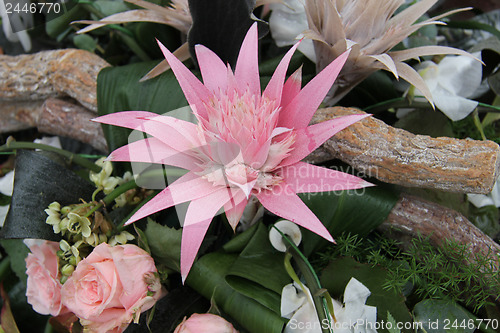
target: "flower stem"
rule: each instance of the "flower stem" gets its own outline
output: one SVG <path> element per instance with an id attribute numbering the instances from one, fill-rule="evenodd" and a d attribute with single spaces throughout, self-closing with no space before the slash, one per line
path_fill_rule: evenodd
<path id="1" fill-rule="evenodd" d="M 101 202 L 96 205 L 89 211 L 85 214 L 85 217 L 89 217 L 91 215 L 96 211 L 105 205 L 110 205 L 117 197 L 131 189 L 133 189 L 137 187 L 135 180 L 131 180 L 119 186 L 101 200 Z"/>
<path id="2" fill-rule="evenodd" d="M 86 168 L 95 172 L 100 172 L 101 168 L 95 164 L 91 161 L 78 155 L 62 149 L 47 145 L 30 142 L 25 142 L 9 141 L 0 147 L 0 152 L 2 152 L 19 149 L 40 149 L 46 151 L 54 152 L 65 157 L 69 159 L 71 163 L 75 162 L 74 163 Z"/>
<path id="3" fill-rule="evenodd" d="M 332 333 L 332 327 L 329 314 L 334 318 L 333 307 L 329 307 L 326 300 L 322 295 L 324 291 L 320 283 L 319 279 L 310 263 L 304 255 L 290 239 L 277 228 L 273 226 L 282 236 L 286 243 L 287 249 L 287 253 L 291 254 L 304 278 L 305 281 L 310 290 L 321 327 L 322 333 Z M 328 323 L 327 327 L 323 324 L 326 322 Z"/>

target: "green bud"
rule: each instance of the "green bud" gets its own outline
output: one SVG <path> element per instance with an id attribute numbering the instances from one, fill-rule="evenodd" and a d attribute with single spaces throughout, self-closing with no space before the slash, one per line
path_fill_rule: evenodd
<path id="1" fill-rule="evenodd" d="M 70 276 L 74 271 L 75 270 L 75 266 L 69 264 L 65 264 L 61 269 L 61 273 L 66 276 Z"/>

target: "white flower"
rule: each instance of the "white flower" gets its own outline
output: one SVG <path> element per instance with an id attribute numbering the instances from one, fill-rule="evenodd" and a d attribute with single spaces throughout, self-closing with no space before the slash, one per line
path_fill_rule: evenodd
<path id="1" fill-rule="evenodd" d="M 367 299 L 370 294 L 369 289 L 360 282 L 352 277 L 345 289 L 344 296 L 344 307 L 340 302 L 333 300 L 334 306 L 334 313 L 336 321 L 331 320 L 331 327 L 335 333 L 376 333 L 376 307 L 365 305 Z M 283 289 L 281 303 L 281 313 L 282 317 L 290 319 L 283 333 L 321 333 L 321 327 L 327 324 L 319 322 L 310 291 L 304 286 L 306 293 L 299 287 L 295 284 L 288 284 Z"/>
<path id="2" fill-rule="evenodd" d="M 306 12 L 302 1 L 298 0 L 284 0 L 283 3 L 273 3 L 269 5 L 272 12 L 269 21 L 269 25 L 272 36 L 278 46 L 282 47 L 295 44 L 297 40 L 303 37 L 302 33 L 308 29 L 309 29 Z M 304 39 L 298 47 L 299 51 L 312 61 L 316 63 L 316 55 L 314 49 L 313 41 L 310 39 Z"/>
<path id="3" fill-rule="evenodd" d="M 478 208 L 485 207 L 483 206 L 493 205 L 497 207 L 500 207 L 500 187 L 499 182 L 500 176 L 495 183 L 492 190 L 489 194 L 485 195 L 481 194 L 467 194 L 467 198 L 472 204 Z"/>
<path id="4" fill-rule="evenodd" d="M 481 84 L 482 74 L 482 64 L 478 60 L 465 56 L 446 56 L 437 64 L 431 61 L 426 61 L 417 67 L 419 73 L 422 77 L 431 92 L 433 100 L 437 108 L 440 110 L 453 121 L 461 120 L 470 114 L 477 106 L 478 102 L 468 98 L 475 96 Z M 480 59 L 480 53 L 475 53 L 474 56 Z M 422 95 L 417 90 L 414 95 Z"/>

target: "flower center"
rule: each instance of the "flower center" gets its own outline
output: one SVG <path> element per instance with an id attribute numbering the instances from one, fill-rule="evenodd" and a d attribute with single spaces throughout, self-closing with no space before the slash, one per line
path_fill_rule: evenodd
<path id="1" fill-rule="evenodd" d="M 282 178 L 274 174 L 274 171 L 288 154 L 294 141 L 294 137 L 288 129 L 277 128 L 279 109 L 276 105 L 276 101 L 251 94 L 247 91 L 241 95 L 235 92 L 214 98 L 206 105 L 207 117 L 199 120 L 199 133 L 206 143 L 205 147 L 200 149 L 202 157 L 201 170 L 198 174 L 217 186 L 239 187 L 248 195 L 252 190 L 259 191 L 269 188 L 281 182 Z"/>

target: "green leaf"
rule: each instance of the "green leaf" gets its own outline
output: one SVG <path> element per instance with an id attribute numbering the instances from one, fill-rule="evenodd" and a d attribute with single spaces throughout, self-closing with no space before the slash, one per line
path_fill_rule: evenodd
<path id="1" fill-rule="evenodd" d="M 438 111 L 427 109 L 420 109 L 409 113 L 395 123 L 395 127 L 404 129 L 414 134 L 428 135 L 432 137 L 440 137 L 444 136 L 451 137 L 455 137 L 449 119 L 442 113 Z"/>
<path id="2" fill-rule="evenodd" d="M 159 224 L 150 219 L 148 219 L 147 227 L 144 233 L 146 237 L 153 256 L 157 261 L 165 265 L 169 268 L 179 272 L 180 270 L 180 254 L 182 230 L 178 230 L 165 226 Z"/>
<path id="3" fill-rule="evenodd" d="M 470 205 L 469 217 L 471 222 L 484 232 L 484 233 L 493 238 L 500 232 L 499 215 L 499 211 L 497 207 L 493 205 L 485 206 L 477 209 L 474 205 Z"/>
<path id="4" fill-rule="evenodd" d="M 98 111 L 99 115 L 103 115 L 121 111 L 147 111 L 162 114 L 188 105 L 183 93 L 172 71 L 169 71 L 153 79 L 142 82 L 138 81 L 158 63 L 156 62 L 148 62 L 119 67 L 111 67 L 103 69 L 98 75 L 97 86 Z M 131 131 L 120 127 L 104 125 L 103 127 L 105 136 L 110 150 L 113 150 L 128 143 L 128 137 Z"/>
<path id="5" fill-rule="evenodd" d="M 79 203 L 81 199 L 90 201 L 92 194 L 95 189 L 93 185 L 62 165 L 57 163 L 41 153 L 23 150 L 17 152 L 13 194 L 9 212 L 0 234 L 1 238 L 33 238 L 59 241 L 59 236 L 54 233 L 51 226 L 45 223 L 47 215 L 44 211 L 50 203 L 57 201 L 62 205 Z"/>
<path id="6" fill-rule="evenodd" d="M 387 322 L 391 324 L 387 326 L 387 328 L 389 333 L 401 333 L 401 329 L 397 329 L 397 323 L 396 321 L 389 311 L 387 313 Z"/>
<path id="7" fill-rule="evenodd" d="M 82 35 L 74 35 L 73 38 L 73 42 L 77 48 L 91 52 L 94 52 L 97 47 L 97 41 L 90 36 L 85 34 L 80 34 Z"/>
<path id="8" fill-rule="evenodd" d="M 275 250 L 270 243 L 268 233 L 268 229 L 260 222 L 253 236 L 229 270 L 226 279 L 229 285 L 237 291 L 253 299 L 272 310 L 276 313 L 280 315 L 280 307 L 281 293 L 284 286 L 292 281 L 284 267 L 284 254 Z"/>
<path id="9" fill-rule="evenodd" d="M 415 322 L 421 322 L 427 333 L 439 333 L 443 332 L 454 333 L 470 333 L 474 332 L 477 325 L 475 318 L 466 310 L 457 304 L 453 302 L 442 300 L 427 299 L 416 304 L 414 308 Z"/>
<path id="10" fill-rule="evenodd" d="M 377 306 L 377 322 L 388 321 L 387 313 L 390 313 L 397 322 L 403 323 L 412 322 L 411 316 L 405 304 L 405 299 L 401 294 L 397 294 L 393 291 L 387 291 L 383 289 L 383 285 L 386 281 L 388 272 L 382 268 L 360 263 L 351 258 L 341 258 L 333 260 L 322 272 L 320 280 L 323 287 L 327 288 L 333 297 L 339 298 L 344 292 L 346 286 L 351 278 L 353 277 L 362 283 L 370 290 L 371 294 L 367 300 L 367 305 Z M 389 332 L 384 329 L 379 329 L 378 333 Z M 403 330 L 401 332 L 410 333 L 412 330 Z"/>
<path id="11" fill-rule="evenodd" d="M 334 238 L 343 233 L 357 234 L 364 236 L 383 222 L 398 200 L 398 195 L 384 187 L 379 186 L 357 190 L 302 194 L 299 195 L 306 204 L 326 227 Z M 330 243 L 313 233 L 307 230 L 303 230 L 303 253 L 307 256 Z"/>
<path id="12" fill-rule="evenodd" d="M 10 259 L 10 265 L 12 270 L 17 276 L 24 284 L 26 286 L 27 277 L 26 272 L 26 264 L 25 260 L 27 256 L 30 252 L 28 247 L 24 244 L 22 239 L 4 239 L 0 240 L 0 244 L 8 255 Z"/>
<path id="13" fill-rule="evenodd" d="M 3 194 L 4 193 L 0 193 L 0 206 L 7 206 L 9 205 L 11 201 L 11 197 Z"/>
<path id="14" fill-rule="evenodd" d="M 62 34 L 66 34 L 71 22 L 85 18 L 87 14 L 81 5 L 77 4 L 73 6 L 67 7 L 68 11 L 63 14 L 52 11 L 48 13 L 46 18 L 47 22 L 45 25 L 45 30 L 48 36 L 52 38 L 56 38 Z M 71 1 L 70 3 L 72 5 L 74 4 Z"/>
<path id="15" fill-rule="evenodd" d="M 281 333 L 285 322 L 280 316 L 256 301 L 239 293 L 229 286 L 225 278 L 226 274 L 237 258 L 236 254 L 209 253 L 195 262 L 187 278 L 186 283 L 192 288 L 208 299 L 212 299 L 216 302 L 217 306 L 235 320 L 250 333 Z"/>

